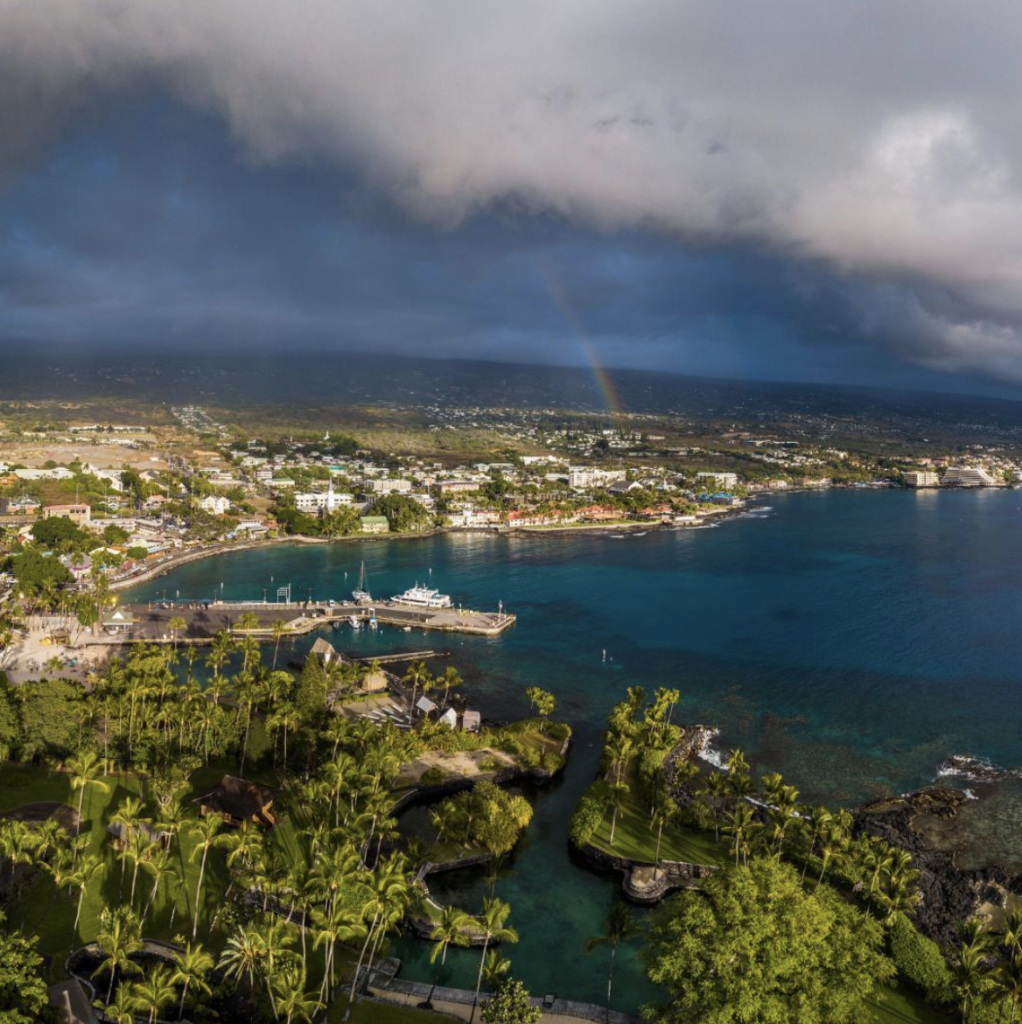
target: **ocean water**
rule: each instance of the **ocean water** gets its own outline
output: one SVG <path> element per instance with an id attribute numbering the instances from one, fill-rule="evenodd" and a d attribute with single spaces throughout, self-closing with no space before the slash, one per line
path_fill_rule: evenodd
<path id="1" fill-rule="evenodd" d="M 566 844 L 567 821 L 574 803 L 595 772 L 604 715 L 630 685 L 677 687 L 682 693 L 681 719 L 719 725 L 721 748 L 742 747 L 756 770 L 779 770 L 810 799 L 836 804 L 899 792 L 933 782 L 939 761 L 951 753 L 969 753 L 1005 766 L 1022 764 L 1022 492 L 846 491 L 773 496 L 753 513 L 710 529 L 658 532 L 617 540 L 605 535 L 500 537 L 455 534 L 409 541 L 369 541 L 321 546 L 287 545 L 192 563 L 133 591 L 132 598 L 257 598 L 288 582 L 297 596 L 346 596 L 364 558 L 373 594 L 384 597 L 423 580 L 468 606 L 491 609 L 500 600 L 519 617 L 514 629 L 497 640 L 382 629 L 376 636 L 331 630 L 330 640 L 358 655 L 395 650 L 448 649 L 489 718 L 525 712 L 524 689 L 534 684 L 554 691 L 559 715 L 575 728 L 575 745 L 563 779 L 536 794 L 536 814 L 526 839 L 497 880 L 497 894 L 510 901 L 522 941 L 504 951 L 531 990 L 599 1002 L 605 990 L 606 954 L 581 951 L 614 898 L 616 882 L 573 863 Z M 631 946 L 619 960 L 615 1005 L 631 1011 L 658 993 L 643 979 Z M 993 856 L 1012 861 L 1022 819 L 1017 800 L 1000 800 L 997 825 L 983 839 Z M 435 895 L 474 909 L 488 890 L 486 873 L 439 876 L 430 882 Z M 408 977 L 434 980 L 427 944 L 405 937 L 393 944 Z M 474 980 L 475 954 L 453 950 L 441 981 L 465 985 Z"/>

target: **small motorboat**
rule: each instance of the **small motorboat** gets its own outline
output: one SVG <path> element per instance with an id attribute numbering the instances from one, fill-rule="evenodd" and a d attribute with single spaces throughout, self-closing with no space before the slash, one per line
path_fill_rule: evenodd
<path id="1" fill-rule="evenodd" d="M 352 628 L 357 629 L 361 628 L 361 620 L 354 614 L 349 616 L 348 620 Z"/>

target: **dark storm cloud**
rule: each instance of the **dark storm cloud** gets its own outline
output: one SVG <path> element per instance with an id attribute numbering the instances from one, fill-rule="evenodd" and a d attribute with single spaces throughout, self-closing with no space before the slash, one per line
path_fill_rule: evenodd
<path id="1" fill-rule="evenodd" d="M 388 330 L 443 334 L 460 321 L 480 345 L 544 338 L 543 312 L 489 331 L 499 295 L 535 296 L 523 266 L 553 220 L 588 267 L 573 293 L 607 346 L 671 335 L 682 353 L 699 325 L 723 347 L 728 331 L 714 259 L 739 268 L 731 283 L 772 279 L 747 323 L 771 324 L 795 353 L 829 336 L 828 324 L 930 370 L 1022 380 L 1022 201 L 1017 98 L 1022 17 L 1014 4 L 867 0 L 853 5 L 743 0 L 725 6 L 668 0 L 489 3 L 465 0 L 281 4 L 262 0 L 175 5 L 149 0 L 0 0 L 0 178 L 15 182 L 45 146 L 116 98 L 153 89 L 219 118 L 251 166 L 316 177 L 315 201 L 332 192 L 348 227 L 305 232 L 236 215 L 228 225 L 250 262 L 227 264 L 189 203 L 190 183 L 158 182 L 182 207 L 153 210 L 145 197 L 131 197 L 169 238 L 161 266 L 178 254 L 180 295 L 166 272 L 162 299 L 184 325 L 189 316 L 237 328 L 252 311 L 250 329 L 312 328 L 309 312 L 271 298 L 283 290 L 269 281 L 265 305 L 243 290 L 261 274 L 259 243 L 295 245 L 294 258 L 322 262 L 303 276 L 283 273 L 294 292 L 358 296 L 344 328 L 355 336 L 389 312 Z M 410 280 L 410 303 L 373 311 L 364 298 L 386 289 L 365 272 L 339 283 L 326 273 L 355 238 L 373 252 L 366 264 Z M 117 298 L 105 297 L 103 271 L 86 262 L 75 271 L 76 294 L 114 321 L 117 306 L 149 290 L 145 260 Z M 32 266 L 6 288 L 8 302 L 37 295 L 51 253 L 33 245 L 27 220 L 21 245 Z M 459 261 L 477 295 L 414 305 L 423 283 L 452 274 Z M 684 282 L 654 292 L 636 281 L 638 269 L 662 281 L 674 268 L 690 273 L 709 292 L 692 311 Z M 503 244 L 520 283 L 497 274 Z M 441 267 L 431 271 L 428 238 L 441 239 Z M 695 268 L 692 245 L 721 253 Z M 128 242 L 110 230 L 111 257 Z M 827 360 L 844 342 L 813 349 Z M 422 226 L 402 230 L 396 210 Z M 206 288 L 192 286 L 199 268 L 207 271 Z M 653 306 L 635 313 L 638 294 Z"/>

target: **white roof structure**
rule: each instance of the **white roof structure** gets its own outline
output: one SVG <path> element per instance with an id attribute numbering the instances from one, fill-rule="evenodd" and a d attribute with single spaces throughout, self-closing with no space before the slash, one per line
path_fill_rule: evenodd
<path id="1" fill-rule="evenodd" d="M 481 712 L 473 710 L 467 710 L 463 713 L 462 720 L 462 726 L 464 731 L 469 732 L 478 732 L 481 725 Z"/>
<path id="2" fill-rule="evenodd" d="M 457 725 L 457 714 L 453 708 L 449 708 L 441 714 L 438 721 L 445 724 L 453 730 Z"/>
<path id="3" fill-rule="evenodd" d="M 425 696 L 421 696 L 415 706 L 424 713 L 427 714 L 437 709 L 437 705 Z"/>

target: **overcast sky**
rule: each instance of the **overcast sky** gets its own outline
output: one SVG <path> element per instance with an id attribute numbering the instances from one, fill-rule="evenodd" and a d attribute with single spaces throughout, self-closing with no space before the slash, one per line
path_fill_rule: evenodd
<path id="1" fill-rule="evenodd" d="M 1022 9 L 1011 3 L 743 0 L 720 4 L 665 0 L 392 1 L 219 0 L 193 5 L 142 0 L 0 0 L 0 338 L 61 340 L 88 347 L 127 344 L 368 348 L 430 355 L 579 363 L 589 351 L 607 363 L 701 374 L 1017 391 L 1022 379 L 1022 75 Z"/>

